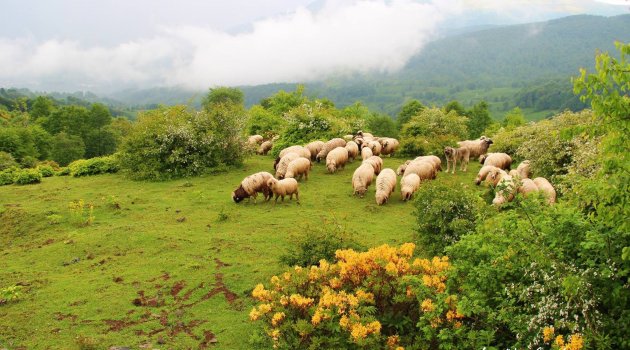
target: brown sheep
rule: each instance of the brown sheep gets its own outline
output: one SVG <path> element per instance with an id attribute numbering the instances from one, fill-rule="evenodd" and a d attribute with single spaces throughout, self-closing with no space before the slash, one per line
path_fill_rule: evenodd
<path id="1" fill-rule="evenodd" d="M 501 169 L 507 170 L 511 169 L 512 159 L 508 154 L 504 153 L 488 153 L 485 157 L 483 156 L 480 157 L 480 160 L 483 159 L 483 165 L 489 165 L 497 167 Z"/>
<path id="2" fill-rule="evenodd" d="M 346 143 L 346 141 L 341 138 L 335 138 L 326 142 L 320 152 L 317 154 L 316 159 L 319 163 L 322 159 L 326 159 L 327 156 L 329 152 L 338 147 L 345 147 Z"/>
<path id="3" fill-rule="evenodd" d="M 246 177 L 236 189 L 232 193 L 232 198 L 236 204 L 247 198 L 254 198 L 254 202 L 256 202 L 257 196 L 258 193 L 262 193 L 267 201 L 271 198 L 271 191 L 267 185 L 267 181 L 273 177 L 270 173 L 266 172 L 259 172 Z"/>
<path id="4" fill-rule="evenodd" d="M 476 158 L 486 153 L 488 149 L 493 142 L 492 140 L 484 136 L 483 136 L 476 140 L 468 140 L 457 142 L 460 147 L 465 147 L 469 149 L 469 157 Z"/>

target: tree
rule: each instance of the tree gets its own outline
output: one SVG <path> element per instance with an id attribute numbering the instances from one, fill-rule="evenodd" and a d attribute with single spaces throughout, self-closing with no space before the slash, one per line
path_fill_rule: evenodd
<path id="1" fill-rule="evenodd" d="M 467 138 L 468 133 L 466 122 L 466 118 L 459 115 L 454 111 L 446 113 L 443 109 L 437 108 L 429 108 L 424 110 L 417 116 L 412 117 L 410 121 L 406 123 L 401 132 L 401 153 L 411 156 L 427 155 L 431 154 L 436 155 L 442 155 L 444 147 L 455 145 L 457 141 Z"/>
<path id="2" fill-rule="evenodd" d="M 85 151 L 85 146 L 82 138 L 76 135 L 72 135 L 65 132 L 60 132 L 53 137 L 52 144 L 51 155 L 52 159 L 62 166 L 65 166 L 75 160 L 83 158 Z"/>
<path id="3" fill-rule="evenodd" d="M 520 108 L 519 107 L 515 107 L 514 109 L 507 113 L 502 123 L 503 126 L 509 129 L 524 125 L 525 123 L 525 119 L 523 114 Z"/>
<path id="4" fill-rule="evenodd" d="M 29 112 L 34 121 L 43 117 L 48 117 L 52 112 L 54 108 L 53 101 L 49 98 L 45 96 L 37 96 L 34 101 Z"/>
<path id="5" fill-rule="evenodd" d="M 475 139 L 482 135 L 483 131 L 492 124 L 492 120 L 489 113 L 488 104 L 484 101 L 482 101 L 477 104 L 468 112 L 469 118 L 467 125 L 468 126 L 469 136 L 471 139 Z"/>
<path id="6" fill-rule="evenodd" d="M 404 124 L 408 122 L 412 117 L 417 115 L 426 108 L 420 101 L 414 99 L 408 101 L 402 106 L 401 110 L 398 115 L 397 120 L 397 126 L 399 130 L 402 130 Z"/>
<path id="7" fill-rule="evenodd" d="M 244 94 L 239 88 L 221 87 L 216 88 L 211 88 L 208 93 L 202 101 L 202 105 L 204 109 L 209 110 L 215 106 L 219 104 L 232 104 L 242 106 L 244 106 Z"/>
<path id="8" fill-rule="evenodd" d="M 89 158 L 98 157 L 111 154 L 115 152 L 119 137 L 114 129 L 109 126 L 98 128 L 99 129 L 90 130 L 87 134 L 84 140 L 85 146 L 85 158 Z"/>
<path id="9" fill-rule="evenodd" d="M 248 112 L 248 117 L 246 125 L 246 128 L 248 135 L 252 135 L 259 134 L 268 137 L 273 134 L 276 135 L 281 133 L 282 129 L 286 124 L 286 121 L 280 116 L 275 115 L 275 114 L 259 105 L 253 105 Z"/>
<path id="10" fill-rule="evenodd" d="M 463 116 L 467 115 L 467 114 L 464 108 L 458 101 L 454 100 L 445 105 L 444 108 L 446 113 L 448 113 L 452 111 L 455 111 L 458 115 Z"/>
<path id="11" fill-rule="evenodd" d="M 87 127 L 91 130 L 98 129 L 108 125 L 111 123 L 112 117 L 108 108 L 104 105 L 99 103 L 94 103 L 90 109 L 88 116 Z"/>
<path id="12" fill-rule="evenodd" d="M 367 129 L 372 132 L 372 133 L 381 137 L 398 137 L 398 130 L 396 124 L 390 116 L 386 115 L 374 114 L 368 118 Z"/>
<path id="13" fill-rule="evenodd" d="M 266 109 L 278 116 L 281 116 L 293 108 L 297 107 L 307 102 L 308 99 L 303 95 L 304 89 L 304 85 L 298 85 L 295 91 L 291 92 L 287 92 L 283 90 L 279 91 L 273 95 L 263 99 L 260 103 L 261 106 Z"/>

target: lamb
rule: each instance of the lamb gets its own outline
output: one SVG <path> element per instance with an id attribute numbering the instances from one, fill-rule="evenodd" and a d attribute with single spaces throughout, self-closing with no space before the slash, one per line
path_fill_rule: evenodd
<path id="1" fill-rule="evenodd" d="M 292 152 L 285 154 L 280 160 L 277 165 L 275 177 L 279 179 L 283 179 L 286 173 L 289 163 L 290 163 L 294 160 L 301 157 L 297 154 L 298 153 Z"/>
<path id="2" fill-rule="evenodd" d="M 518 166 L 516 170 L 518 174 L 521 179 L 528 178 L 530 177 L 531 173 L 530 161 L 528 160 L 523 160 Z"/>
<path id="3" fill-rule="evenodd" d="M 469 149 L 469 156 L 473 158 L 479 157 L 483 154 L 487 153 L 488 148 L 493 142 L 492 140 L 484 136 L 483 136 L 476 140 L 467 140 L 458 142 L 459 147 L 465 147 Z"/>
<path id="4" fill-rule="evenodd" d="M 270 173 L 266 172 L 259 172 L 246 177 L 241 183 L 232 193 L 232 198 L 235 203 L 239 203 L 244 199 L 253 197 L 256 203 L 257 195 L 258 193 L 262 192 L 264 196 L 267 201 L 271 198 L 272 194 L 270 189 L 268 186 L 267 181 L 273 177 Z"/>
<path id="5" fill-rule="evenodd" d="M 380 140 L 383 147 L 381 151 L 382 156 L 383 155 L 390 155 L 390 156 L 394 154 L 398 148 L 400 144 L 398 140 L 394 138 L 384 138 Z"/>
<path id="6" fill-rule="evenodd" d="M 372 150 L 371 149 L 367 147 L 363 147 L 361 150 L 361 154 L 362 160 L 365 160 L 373 156 Z"/>
<path id="7" fill-rule="evenodd" d="M 286 173 L 284 177 L 287 178 L 294 178 L 298 177 L 301 179 L 303 176 L 306 182 L 307 181 L 309 172 L 312 168 L 312 164 L 310 160 L 306 158 L 300 157 L 289 163 L 287 169 Z"/>
<path id="8" fill-rule="evenodd" d="M 412 196 L 418 189 L 420 185 L 420 178 L 417 174 L 413 173 L 405 176 L 401 179 L 401 196 L 403 201 L 410 200 Z"/>
<path id="9" fill-rule="evenodd" d="M 258 150 L 257 149 L 257 154 L 262 155 L 266 155 L 271 149 L 273 145 L 271 141 L 264 141 L 260 146 Z"/>
<path id="10" fill-rule="evenodd" d="M 512 158 L 508 154 L 504 153 L 488 153 L 490 154 L 480 156 L 480 162 L 483 158 L 483 165 L 491 165 L 505 170 L 509 170 L 512 162 Z"/>
<path id="11" fill-rule="evenodd" d="M 446 172 L 448 173 L 450 166 L 451 168 L 451 173 L 454 175 L 457 161 L 461 161 L 460 171 L 467 171 L 467 166 L 469 162 L 470 152 L 469 148 L 463 147 L 455 148 L 449 147 L 445 147 L 444 151 L 447 161 L 447 168 Z"/>
<path id="12" fill-rule="evenodd" d="M 383 165 L 383 161 L 380 157 L 376 156 L 372 156 L 362 162 L 365 163 L 372 165 L 374 169 L 374 171 L 376 175 L 380 174 Z"/>
<path id="13" fill-rule="evenodd" d="M 520 185 L 518 188 L 518 193 L 522 194 L 522 195 L 526 196 L 533 192 L 537 192 L 539 190 L 537 185 L 531 179 L 527 178 L 524 178 L 520 180 Z"/>
<path id="14" fill-rule="evenodd" d="M 368 147 L 371 149 L 374 156 L 379 156 L 381 153 L 382 149 L 382 145 L 377 141 L 371 141 L 367 143 L 367 147 Z"/>
<path id="15" fill-rule="evenodd" d="M 327 154 L 326 159 L 326 167 L 330 173 L 335 173 L 338 168 L 343 169 L 348 161 L 348 150 L 342 146 L 341 146 L 334 149 Z"/>
<path id="16" fill-rule="evenodd" d="M 359 148 L 357 144 L 353 141 L 348 141 L 345 147 L 348 151 L 348 153 L 349 159 L 353 161 L 359 154 Z"/>
<path id="17" fill-rule="evenodd" d="M 411 174 L 415 174 L 419 176 L 420 180 L 428 180 L 436 178 L 437 172 L 435 169 L 433 164 L 427 160 L 420 160 L 418 161 L 414 160 L 407 166 L 404 172 L 405 176 Z"/>
<path id="18" fill-rule="evenodd" d="M 338 147 L 345 147 L 346 143 L 346 141 L 340 138 L 334 138 L 325 143 L 323 147 L 317 155 L 316 159 L 319 163 L 322 159 L 326 159 L 328 153 Z"/>
<path id="19" fill-rule="evenodd" d="M 260 135 L 252 135 L 248 137 L 248 144 L 253 146 L 258 145 L 262 143 L 264 138 Z"/>
<path id="20" fill-rule="evenodd" d="M 362 198 L 366 192 L 369 186 L 372 182 L 374 177 L 374 169 L 372 165 L 367 163 L 362 163 L 355 171 L 352 177 L 353 195 L 359 194 Z"/>
<path id="21" fill-rule="evenodd" d="M 381 205 L 387 202 L 390 196 L 395 190 L 397 180 L 396 175 L 393 169 L 389 168 L 384 168 L 381 172 L 377 177 L 376 182 L 376 192 L 375 197 L 377 205 Z"/>
<path id="22" fill-rule="evenodd" d="M 315 160 L 317 155 L 322 149 L 323 148 L 325 143 L 322 141 L 317 140 L 309 143 L 307 145 L 303 146 L 310 151 L 310 158 L 311 160 Z"/>
<path id="23" fill-rule="evenodd" d="M 537 186 L 539 191 L 544 192 L 544 193 L 547 198 L 548 204 L 555 204 L 557 195 L 555 190 L 551 184 L 547 179 L 540 177 L 536 177 L 538 178 L 533 179 L 533 181 L 536 185 Z"/>
<path id="24" fill-rule="evenodd" d="M 272 177 L 267 181 L 267 185 L 271 191 L 275 194 L 275 203 L 277 203 L 277 199 L 282 196 L 282 201 L 284 201 L 284 196 L 289 195 L 291 200 L 294 193 L 298 204 L 299 204 L 299 190 L 297 180 L 290 178 L 279 180 Z"/>
<path id="25" fill-rule="evenodd" d="M 500 169 L 494 166 L 483 166 L 479 171 L 477 176 L 475 180 L 475 184 L 478 185 L 487 178 L 490 173 L 494 170 L 498 171 Z"/>

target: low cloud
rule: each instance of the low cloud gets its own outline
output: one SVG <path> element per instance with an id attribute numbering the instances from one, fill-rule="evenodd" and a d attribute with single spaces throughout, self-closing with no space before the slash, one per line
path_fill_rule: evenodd
<path id="1" fill-rule="evenodd" d="M 40 42 L 32 38 L 22 39 L 0 39 L 0 86 L 26 86 L 43 89 L 112 89 L 116 88 L 178 85 L 198 89 L 219 85 L 236 85 L 307 81 L 319 79 L 342 73 L 389 72 L 398 70 L 432 38 L 438 24 L 447 16 L 459 10 L 454 1 L 419 2 L 410 0 L 336 1 L 327 1 L 317 11 L 301 7 L 292 13 L 254 22 L 251 31 L 233 34 L 202 27 L 188 27 L 184 26 L 160 28 L 154 37 L 134 40 L 112 47 L 87 46 L 77 41 L 55 40 Z"/>

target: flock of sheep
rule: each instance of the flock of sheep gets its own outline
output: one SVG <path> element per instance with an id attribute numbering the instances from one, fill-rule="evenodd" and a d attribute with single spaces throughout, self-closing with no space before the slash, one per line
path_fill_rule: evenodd
<path id="1" fill-rule="evenodd" d="M 294 194 L 299 204 L 299 191 L 298 180 L 302 179 L 307 180 L 313 161 L 321 162 L 325 160 L 327 171 L 332 174 L 343 168 L 349 162 L 361 156 L 362 163 L 354 172 L 352 178 L 353 194 L 363 197 L 374 181 L 376 189 L 375 199 L 378 206 L 387 203 L 397 185 L 397 176 L 401 176 L 400 187 L 402 201 L 409 200 L 420 186 L 421 182 L 435 179 L 442 168 L 442 160 L 436 156 L 421 156 L 403 163 L 395 173 L 393 169 L 383 167 L 382 155 L 393 155 L 399 147 L 399 141 L 393 138 L 376 137 L 369 133 L 360 131 L 355 135 L 347 135 L 342 138 L 335 138 L 326 142 L 315 141 L 303 146 L 297 145 L 288 147 L 282 150 L 274 162 L 275 175 L 262 171 L 246 177 L 232 194 L 232 198 L 237 203 L 247 198 L 252 198 L 256 201 L 258 193 L 262 193 L 266 201 L 275 196 L 275 201 L 286 196 L 292 199 Z M 478 139 L 458 142 L 459 148 L 446 147 L 444 151 L 447 162 L 447 174 L 450 169 L 453 174 L 459 161 L 461 170 L 465 172 L 470 158 L 479 158 L 482 165 L 475 182 L 478 186 L 483 180 L 496 188 L 493 205 L 500 205 L 513 199 L 517 192 L 526 196 L 533 192 L 539 191 L 544 193 L 550 204 L 555 203 L 556 195 L 554 188 L 545 178 L 540 177 L 530 180 L 530 161 L 523 161 L 517 169 L 511 170 L 512 158 L 506 153 L 486 153 L 493 141 L 483 135 Z M 251 147 L 256 148 L 258 154 L 266 154 L 272 147 L 272 141 L 264 141 L 261 135 L 253 135 L 247 140 Z"/>

